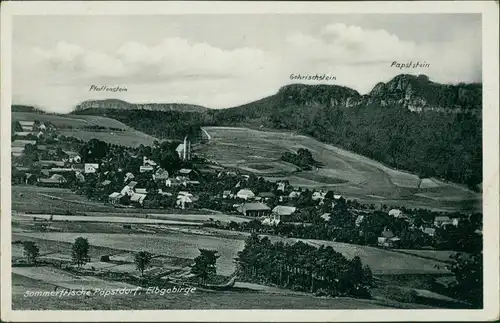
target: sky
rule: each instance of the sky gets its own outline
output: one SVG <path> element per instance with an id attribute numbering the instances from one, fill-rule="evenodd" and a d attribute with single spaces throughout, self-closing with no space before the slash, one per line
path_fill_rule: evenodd
<path id="1" fill-rule="evenodd" d="M 350 87 L 363 94 L 368 93 L 376 83 L 388 81 L 398 74 L 425 74 L 433 81 L 442 83 L 481 82 L 481 16 L 477 14 L 316 14 L 312 15 L 286 14 L 192 15 L 121 16 L 14 16 L 13 21 L 12 50 L 13 104 L 33 105 L 47 111 L 61 113 L 69 112 L 83 100 L 114 98 L 136 103 L 190 103 L 217 109 L 237 106 L 274 94 L 284 85 L 294 83 L 342 85 Z M 312 75 L 323 74 L 336 78 L 328 81 L 298 81 L 289 79 L 291 74 Z M 426 62 L 430 67 L 402 69 L 391 66 L 393 62 L 405 63 Z M 103 92 L 89 91 L 91 85 L 126 88 L 127 92 Z"/>

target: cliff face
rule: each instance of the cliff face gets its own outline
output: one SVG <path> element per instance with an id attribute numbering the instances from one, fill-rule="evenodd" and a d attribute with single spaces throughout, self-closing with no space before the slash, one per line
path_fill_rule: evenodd
<path id="1" fill-rule="evenodd" d="M 416 76 L 412 75 L 399 75 L 386 83 L 381 82 L 375 85 L 371 92 L 362 96 L 356 91 L 346 87 L 331 85 L 310 85 L 296 84 L 283 87 L 278 91 L 277 96 L 280 102 L 285 105 L 290 104 L 307 107 L 323 106 L 348 108 L 363 105 L 395 106 L 405 108 L 415 112 L 435 111 L 446 113 L 462 113 L 466 112 L 481 113 L 482 95 L 482 84 L 468 84 L 448 85 L 431 82 L 427 76 L 423 75 Z"/>
<path id="2" fill-rule="evenodd" d="M 382 106 L 393 105 L 401 106 L 415 112 L 434 111 L 440 112 L 455 113 L 471 112 L 474 113 L 481 111 L 482 99 L 482 88 L 481 84 L 468 84 L 448 85 L 431 82 L 427 76 L 423 75 L 416 76 L 412 75 L 398 75 L 390 81 L 386 83 L 378 83 L 373 89 L 365 98 L 365 103 L 370 104 L 378 104 Z"/>
<path id="3" fill-rule="evenodd" d="M 95 100 L 85 101 L 81 103 L 77 106 L 73 112 L 77 113 L 87 109 L 109 109 L 130 110 L 134 110 L 139 109 L 153 111 L 170 111 L 193 112 L 203 112 L 207 109 L 201 106 L 188 104 L 170 103 L 133 104 L 125 101 L 114 99 L 108 99 L 106 100 Z"/>
<path id="4" fill-rule="evenodd" d="M 294 84 L 282 87 L 278 92 L 277 95 L 281 102 L 285 104 L 292 104 L 312 107 L 322 105 L 322 106 L 337 107 L 351 107 L 361 103 L 362 96 L 356 91 L 347 87 L 331 85 L 314 85 Z"/>

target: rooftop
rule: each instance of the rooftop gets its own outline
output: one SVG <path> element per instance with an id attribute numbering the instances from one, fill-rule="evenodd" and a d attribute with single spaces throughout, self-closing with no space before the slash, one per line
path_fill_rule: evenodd
<path id="1" fill-rule="evenodd" d="M 276 213 L 280 215 L 290 215 L 296 211 L 296 207 L 287 206 L 283 206 L 279 205 L 280 206 L 276 206 L 272 211 L 274 212 L 272 213 Z"/>
<path id="2" fill-rule="evenodd" d="M 134 188 L 138 183 L 136 181 L 132 181 L 128 183 L 127 186 L 131 187 L 129 188 Z"/>
<path id="3" fill-rule="evenodd" d="M 243 203 L 238 209 L 238 210 L 253 211 L 259 211 L 270 210 L 270 209 L 266 204 L 258 202 L 253 202 L 255 203 Z"/>
<path id="4" fill-rule="evenodd" d="M 122 196 L 122 194 L 118 192 L 113 192 L 115 193 L 111 193 L 109 196 L 109 198 L 114 198 L 118 199 L 124 196 L 123 194 Z"/>

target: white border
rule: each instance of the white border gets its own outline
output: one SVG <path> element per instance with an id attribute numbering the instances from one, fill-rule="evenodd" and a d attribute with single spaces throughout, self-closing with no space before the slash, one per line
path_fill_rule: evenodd
<path id="1" fill-rule="evenodd" d="M 103 1 L 99 2 L 39 1 L 33 2 L 3 2 L 1 6 L 1 125 L 0 129 L 1 149 L 1 229 L 2 234 L 1 247 L 1 319 L 5 321 L 25 322 L 32 321 L 46 322 L 57 321 L 79 322 L 110 321 L 189 321 L 193 322 L 210 321 L 229 322 L 233 321 L 250 322 L 262 321 L 313 322 L 338 321 L 454 321 L 493 320 L 499 319 L 499 190 L 499 90 L 498 3 L 491 1 L 475 1 L 393 2 L 389 1 L 357 2 L 165 2 L 123 2 Z M 304 14 L 311 13 L 335 14 L 346 13 L 482 13 L 483 21 L 483 163 L 484 267 L 484 310 L 478 310 L 196 310 L 176 310 L 160 311 L 156 310 L 116 311 L 11 311 L 11 276 L 10 245 L 11 235 L 10 210 L 11 191 L 10 187 L 11 63 L 11 24 L 13 15 L 136 15 L 215 14 L 254 13 Z"/>

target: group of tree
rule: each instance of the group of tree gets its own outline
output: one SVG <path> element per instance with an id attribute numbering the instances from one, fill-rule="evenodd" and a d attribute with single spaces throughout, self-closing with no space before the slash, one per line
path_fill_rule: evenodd
<path id="1" fill-rule="evenodd" d="M 311 153 L 308 149 L 299 148 L 297 153 L 286 152 L 281 156 L 281 160 L 288 162 L 300 167 L 301 170 L 311 170 L 313 166 L 319 166 L 320 164 L 316 161 L 314 159 Z"/>
<path id="2" fill-rule="evenodd" d="M 90 247 L 89 243 L 87 239 L 82 237 L 77 237 L 72 246 L 72 250 L 71 254 L 73 263 L 80 267 L 89 261 L 89 253 Z M 37 265 L 37 259 L 40 255 L 40 250 L 38 246 L 35 242 L 31 241 L 23 241 L 23 249 L 24 255 L 30 264 Z"/>
<path id="3" fill-rule="evenodd" d="M 290 245 L 280 242 L 272 244 L 268 237 L 259 238 L 257 234 L 253 234 L 246 240 L 245 247 L 238 255 L 237 260 L 241 270 L 241 277 L 248 281 L 322 295 L 335 296 L 349 296 L 363 298 L 370 298 L 370 289 L 373 283 L 372 272 L 368 265 L 363 267 L 359 256 L 350 260 L 330 247 L 323 246 L 319 248 L 300 242 Z"/>
<path id="4" fill-rule="evenodd" d="M 483 308 L 483 287 L 484 275 L 483 254 L 482 250 L 478 250 L 470 254 L 456 253 L 451 256 L 452 263 L 448 267 L 455 277 L 457 279 L 448 286 L 448 291 L 452 297 L 466 301 L 476 308 Z"/>
<path id="5" fill-rule="evenodd" d="M 307 110 L 283 104 L 282 109 L 276 109 L 270 117 L 272 128 L 295 130 L 323 141 L 377 160 L 395 168 L 411 171 L 423 177 L 437 177 L 468 185 L 473 188 L 482 181 L 482 134 L 481 119 L 475 115 L 453 114 L 442 114 L 437 112 L 415 113 L 400 107 L 362 106 L 348 109 L 325 106 L 316 113 L 311 113 Z M 296 113 L 303 113 L 300 118 Z"/>
<path id="6" fill-rule="evenodd" d="M 207 284 L 210 280 L 212 278 L 216 275 L 216 262 L 219 257 L 218 252 L 215 250 L 213 250 L 199 248 L 200 254 L 194 259 L 194 263 L 191 268 L 191 273 L 194 274 L 200 284 L 203 285 Z"/>

